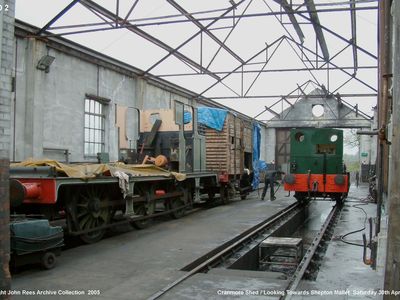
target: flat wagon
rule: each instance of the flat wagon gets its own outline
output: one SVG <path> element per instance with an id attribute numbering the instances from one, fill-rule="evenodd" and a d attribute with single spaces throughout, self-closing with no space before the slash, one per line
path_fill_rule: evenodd
<path id="1" fill-rule="evenodd" d="M 27 215 L 38 215 L 53 223 L 64 222 L 67 234 L 79 236 L 85 243 L 92 243 L 101 239 L 107 228 L 129 222 L 138 228 L 145 228 L 154 217 L 167 214 L 175 218 L 180 218 L 193 203 L 205 200 L 212 201 L 216 193 L 220 194 L 224 203 L 234 196 L 229 190 L 235 188 L 235 180 L 240 179 L 241 171 L 251 160 L 247 151 L 249 147 L 244 140 L 249 138 L 248 129 L 243 126 L 244 122 L 233 116 L 227 117 L 222 134 L 226 140 L 220 145 L 222 153 L 229 152 L 229 160 L 215 168 L 207 169 L 207 160 L 216 154 L 206 154 L 207 145 L 213 144 L 207 137 L 207 130 L 198 125 L 196 109 L 186 106 L 179 102 L 175 102 L 174 109 L 164 110 L 146 110 L 140 112 L 140 131 L 136 150 L 129 149 L 130 156 L 124 157 L 125 163 L 73 164 L 65 164 L 50 160 L 32 160 L 12 165 L 10 169 L 11 185 L 11 197 L 13 213 Z M 186 118 L 187 108 L 191 110 L 191 118 Z"/>

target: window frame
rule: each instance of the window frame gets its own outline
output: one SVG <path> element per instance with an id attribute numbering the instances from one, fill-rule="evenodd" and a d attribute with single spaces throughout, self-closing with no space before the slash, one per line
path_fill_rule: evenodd
<path id="1" fill-rule="evenodd" d="M 84 100 L 84 104 L 83 145 L 83 154 L 85 158 L 92 158 L 97 157 L 97 153 L 104 152 L 105 148 L 105 127 L 106 113 L 105 115 L 106 103 L 94 97 L 86 96 Z"/>

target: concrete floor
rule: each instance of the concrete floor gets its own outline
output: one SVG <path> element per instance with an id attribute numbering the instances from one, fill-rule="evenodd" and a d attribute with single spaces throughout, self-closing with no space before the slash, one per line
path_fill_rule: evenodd
<path id="1" fill-rule="evenodd" d="M 298 290 L 309 292 L 309 295 L 303 296 L 296 296 L 294 299 L 346 299 L 383 299 L 378 290 L 383 290 L 384 267 L 386 252 L 385 246 L 386 242 L 385 238 L 379 238 L 378 250 L 377 271 L 373 270 L 370 266 L 365 265 L 362 260 L 363 248 L 357 246 L 344 243 L 340 240 L 340 236 L 355 230 L 363 228 L 366 216 L 360 208 L 364 209 L 368 218 L 372 217 L 376 217 L 376 205 L 360 203 L 359 199 L 365 199 L 368 194 L 368 186 L 362 185 L 358 188 L 352 186 L 350 192 L 348 201 L 342 211 L 340 219 L 335 229 L 333 238 L 329 245 L 315 282 L 303 281 L 300 285 Z M 362 244 L 362 233 L 365 233 L 368 240 L 369 232 L 369 226 L 367 221 L 365 230 L 347 236 L 344 240 L 358 244 Z M 382 227 L 383 236 L 386 229 L 383 222 Z M 367 259 L 371 253 L 367 249 Z M 319 292 L 326 293 L 326 295 L 320 295 Z M 310 296 L 311 292 L 316 295 Z"/>
<path id="2" fill-rule="evenodd" d="M 74 247 L 63 252 L 55 269 L 47 271 L 31 268 L 13 276 L 12 288 L 18 292 L 23 290 L 34 291 L 72 291 L 84 292 L 85 295 L 73 297 L 77 299 L 99 298 L 106 299 L 146 299 L 185 273 L 179 270 L 202 255 L 294 202 L 293 198 L 286 198 L 284 191 L 279 191 L 276 202 L 260 201 L 256 191 L 248 200 L 234 202 L 228 205 L 220 206 L 188 215 L 178 220 L 162 219 L 147 229 L 139 231 L 122 229 L 96 244 Z M 354 206 L 367 196 L 368 191 L 367 186 L 351 187 L 350 195 L 334 233 L 334 239 L 330 242 L 317 278 L 315 282 L 302 282 L 298 289 L 308 296 L 295 296 L 294 299 L 310 298 L 310 293 L 326 293 L 335 295 L 313 295 L 312 299 L 380 299 L 373 293 L 383 287 L 383 267 L 385 252 L 384 247 L 380 246 L 379 251 L 378 270 L 375 271 L 362 263 L 362 248 L 344 243 L 336 237 L 364 226 L 365 214 Z M 197 274 L 162 299 L 261 299 L 278 299 L 278 295 L 265 295 L 266 291 L 273 290 L 284 282 L 267 274 L 262 276 L 255 271 L 253 276 L 247 272 L 240 274 Z M 217 288 L 221 290 L 237 290 L 246 292 L 245 296 L 219 295 L 211 291 Z M 373 218 L 376 214 L 376 204 L 360 205 Z M 345 239 L 357 243 L 362 243 L 362 232 L 350 235 Z M 88 290 L 99 291 L 100 295 L 89 297 Z M 45 297 L 51 299 L 65 298 L 60 295 Z M 43 299 L 42 295 L 34 295 L 30 299 Z M 340 295 L 334 294 L 340 292 L 350 294 Z M 250 295 L 255 292 L 264 294 Z"/>
<path id="3" fill-rule="evenodd" d="M 30 292 L 45 291 L 56 292 L 57 295 L 45 297 L 49 299 L 65 298 L 60 293 L 74 292 L 79 294 L 84 292 L 85 295 L 75 296 L 74 299 L 89 299 L 88 291 L 93 290 L 96 295 L 92 298 L 115 299 L 146 299 L 183 274 L 180 269 L 217 246 L 276 213 L 294 201 L 293 199 L 284 197 L 285 193 L 280 189 L 275 202 L 260 201 L 258 193 L 254 192 L 247 200 L 233 202 L 228 205 L 220 206 L 188 215 L 178 221 L 167 218 L 144 230 L 128 230 L 121 228 L 119 234 L 114 234 L 98 243 L 91 245 L 84 245 L 65 250 L 59 258 L 55 269 L 46 271 L 34 268 L 26 270 L 14 275 L 12 281 L 12 289 L 18 293 L 24 290 Z M 29 299 L 43 299 L 43 295 L 32 295 Z"/>
<path id="4" fill-rule="evenodd" d="M 332 239 L 329 244 L 320 268 L 316 281 L 302 281 L 291 299 L 381 299 L 379 292 L 383 286 L 383 268 L 385 252 L 383 239 L 379 247 L 377 271 L 376 272 L 362 262 L 363 247 L 347 244 L 340 240 L 341 235 L 363 228 L 367 217 L 376 217 L 376 205 L 364 203 L 368 193 L 368 187 L 364 185 L 358 188 L 352 187 L 348 200 L 343 209 Z M 261 299 L 277 299 L 283 294 L 287 284 L 285 280 L 269 277 L 262 271 L 246 271 L 225 269 L 218 273 L 197 274 L 169 292 L 162 299 L 166 300 L 205 299 Z M 307 224 L 308 230 L 319 229 L 328 214 L 330 202 L 310 203 L 319 207 L 315 211 L 321 212 L 321 216 L 310 215 Z M 362 232 L 369 233 L 368 226 L 365 230 L 345 237 L 346 241 L 362 245 Z M 368 259 L 371 252 L 367 251 Z"/>

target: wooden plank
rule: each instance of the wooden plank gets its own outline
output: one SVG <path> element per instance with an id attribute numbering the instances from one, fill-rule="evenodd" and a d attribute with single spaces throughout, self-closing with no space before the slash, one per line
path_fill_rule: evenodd
<path id="1" fill-rule="evenodd" d="M 231 175 L 240 175 L 244 166 L 244 152 L 252 153 L 252 124 L 237 117 L 230 113 L 228 113 L 222 131 L 219 132 L 209 128 L 206 129 L 206 149 L 207 161 L 206 165 L 208 170 L 226 171 Z"/>

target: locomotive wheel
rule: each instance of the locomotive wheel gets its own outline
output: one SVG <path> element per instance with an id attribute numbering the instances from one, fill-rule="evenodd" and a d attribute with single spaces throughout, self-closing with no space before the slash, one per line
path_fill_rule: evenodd
<path id="1" fill-rule="evenodd" d="M 343 194 L 344 195 L 340 194 L 339 195 L 335 195 L 334 200 L 336 201 L 336 205 L 340 207 L 344 204 L 344 200 L 346 196 Z"/>
<path id="2" fill-rule="evenodd" d="M 229 183 L 228 186 L 228 195 L 229 199 L 233 199 L 236 195 L 236 191 L 235 187 L 233 183 Z"/>
<path id="3" fill-rule="evenodd" d="M 173 199 L 170 204 L 170 208 L 173 209 L 184 206 L 185 204 L 183 200 L 179 198 L 175 199 Z M 170 215 L 175 219 L 177 219 L 183 217 L 185 214 L 186 208 L 182 208 L 172 212 L 171 213 Z"/>
<path id="4" fill-rule="evenodd" d="M 139 229 L 144 229 L 148 227 L 151 224 L 152 220 L 151 218 L 147 218 L 149 219 L 145 219 L 136 221 L 131 221 L 130 224 L 136 228 Z M 136 215 L 143 216 L 147 215 L 147 211 L 145 205 L 139 205 L 141 206 L 137 206 L 134 210 Z"/>
<path id="5" fill-rule="evenodd" d="M 305 204 L 307 199 L 307 193 L 301 192 L 295 192 L 294 196 L 297 201 L 301 204 Z"/>
<path id="6" fill-rule="evenodd" d="M 228 204 L 230 199 L 229 200 L 229 196 L 228 187 L 224 185 L 221 185 L 220 190 L 220 199 L 223 205 L 224 204 Z"/>
<path id="7" fill-rule="evenodd" d="M 79 231 L 94 229 L 108 224 L 111 218 L 111 210 L 107 205 L 108 201 L 108 197 L 103 193 L 97 189 L 93 188 L 82 191 L 77 200 L 75 211 L 75 218 L 77 225 Z M 102 239 L 106 229 L 101 229 L 82 234 L 80 237 L 81 240 L 86 243 L 94 243 Z"/>
<path id="8" fill-rule="evenodd" d="M 206 202 L 210 202 L 214 201 L 215 195 L 215 191 L 208 191 L 208 199 L 207 197 Z"/>

